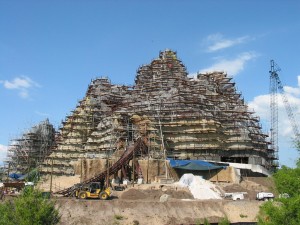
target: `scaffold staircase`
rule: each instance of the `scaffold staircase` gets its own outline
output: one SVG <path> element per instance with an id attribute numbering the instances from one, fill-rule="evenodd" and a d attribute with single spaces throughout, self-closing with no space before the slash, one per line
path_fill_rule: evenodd
<path id="1" fill-rule="evenodd" d="M 108 168 L 108 171 L 106 170 L 98 174 L 91 178 L 84 181 L 79 184 L 74 185 L 68 188 L 55 192 L 55 194 L 60 194 L 66 196 L 72 196 L 77 185 L 87 184 L 91 182 L 100 182 L 100 181 L 105 179 L 107 175 L 107 174 L 112 175 L 116 173 L 120 170 L 122 169 L 122 167 L 129 164 L 129 161 L 133 159 L 134 154 L 138 154 L 136 153 L 141 152 L 147 147 L 145 143 L 142 139 L 143 138 L 138 138 L 136 142 L 132 145 L 128 147 L 126 151 L 123 154 L 118 161 Z"/>

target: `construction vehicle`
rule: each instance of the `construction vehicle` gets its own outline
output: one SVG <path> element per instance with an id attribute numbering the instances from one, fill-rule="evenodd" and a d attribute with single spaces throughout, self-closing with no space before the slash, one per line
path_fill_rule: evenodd
<path id="1" fill-rule="evenodd" d="M 232 193 L 225 193 L 224 196 L 225 199 L 230 199 L 235 201 L 239 200 L 243 200 L 245 199 L 244 195 L 249 194 L 246 192 L 236 192 Z"/>
<path id="2" fill-rule="evenodd" d="M 258 194 L 257 192 L 256 199 L 256 200 L 260 200 L 267 201 L 271 200 L 271 202 L 274 198 L 274 194 L 270 192 L 259 192 Z"/>
<path id="3" fill-rule="evenodd" d="M 111 189 L 110 187 L 104 188 L 106 187 L 99 182 L 90 182 L 92 183 L 84 184 L 80 184 L 76 186 L 75 191 L 75 197 L 81 199 L 93 198 L 94 199 L 96 198 L 104 200 L 108 199 L 111 195 Z"/>

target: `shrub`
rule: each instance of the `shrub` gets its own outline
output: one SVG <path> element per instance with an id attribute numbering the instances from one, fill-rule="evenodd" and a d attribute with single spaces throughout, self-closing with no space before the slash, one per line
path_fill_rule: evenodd
<path id="1" fill-rule="evenodd" d="M 284 166 L 276 172 L 273 176 L 278 193 L 287 193 L 291 198 L 279 198 L 272 202 L 267 202 L 260 207 L 260 212 L 258 218 L 258 225 L 280 225 L 284 224 L 293 225 L 299 225 L 300 223 L 300 170 L 300 161 L 298 158 L 297 167 L 295 168 L 291 168 Z M 300 145 L 300 141 L 298 144 Z"/>
<path id="2" fill-rule="evenodd" d="M 123 216 L 121 215 L 115 215 L 114 217 L 116 218 L 114 219 L 121 220 L 123 219 Z"/>
<path id="3" fill-rule="evenodd" d="M 55 208 L 55 201 L 43 198 L 41 191 L 30 189 L 25 189 L 21 195 L 17 198 L 13 200 L 0 204 L 0 224 L 13 225 L 17 224 L 22 225 L 56 225 L 60 220 L 59 210 Z"/>
<path id="4" fill-rule="evenodd" d="M 204 223 L 204 225 L 210 225 L 209 221 L 205 218 Z"/>
<path id="5" fill-rule="evenodd" d="M 230 220 L 229 222 L 228 218 L 224 217 L 226 218 L 222 218 L 219 222 L 218 225 L 230 225 Z"/>

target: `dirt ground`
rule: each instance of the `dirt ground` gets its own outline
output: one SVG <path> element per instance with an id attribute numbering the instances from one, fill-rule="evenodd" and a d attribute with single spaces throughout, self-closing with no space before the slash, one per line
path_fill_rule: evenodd
<path id="1" fill-rule="evenodd" d="M 257 183 L 251 179 L 238 184 L 222 183 L 217 185 L 222 192 L 248 192 L 248 197 L 244 200 L 240 201 L 224 200 L 199 200 L 193 199 L 193 197 L 187 188 L 181 188 L 170 185 L 162 186 L 158 184 L 154 185 L 137 185 L 128 188 L 124 191 L 114 191 L 110 200 L 80 200 L 73 198 L 58 198 L 57 201 L 62 216 L 60 225 L 71 225 L 114 224 L 135 225 L 139 224 L 148 225 L 153 224 L 162 225 L 167 224 L 171 225 L 184 224 L 199 224 L 206 218 L 212 223 L 217 222 L 222 218 L 226 217 L 232 222 L 256 222 L 256 217 L 259 211 L 259 207 L 263 202 L 254 200 L 256 191 L 260 191 L 269 190 L 273 184 L 261 180 Z M 160 202 L 160 197 L 166 193 L 169 197 L 165 202 Z"/>
<path id="2" fill-rule="evenodd" d="M 96 224 L 113 225 L 121 224 L 128 225 L 136 225 L 140 224 L 145 225 L 155 224 L 159 225 L 198 224 L 203 222 L 206 217 L 211 223 L 216 223 L 222 218 L 227 217 L 232 223 L 239 222 L 256 222 L 260 205 L 264 203 L 255 200 L 256 193 L 262 191 L 273 191 L 274 184 L 270 178 L 246 178 L 240 184 L 226 183 L 215 183 L 218 190 L 223 194 L 230 192 L 246 192 L 245 200 L 236 201 L 225 199 L 202 200 L 194 199 L 192 195 L 187 187 L 180 187 L 174 184 L 162 185 L 157 183 L 147 184 L 131 185 L 123 191 L 114 191 L 110 199 L 105 201 L 96 199 L 86 200 L 82 200 L 58 196 L 54 197 L 60 210 L 61 218 L 60 225 L 92 225 Z M 54 180 L 62 187 L 78 181 L 78 177 L 70 179 L 61 178 Z M 12 196 L 6 196 L 5 199 L 9 199 Z M 162 197 L 168 197 L 161 200 Z M 42 186 L 47 189 L 46 185 Z"/>
<path id="3" fill-rule="evenodd" d="M 134 200 L 153 201 L 159 201 L 161 196 L 165 194 L 169 195 L 171 199 L 193 199 L 193 198 L 192 194 L 188 191 L 188 189 L 175 190 L 167 189 L 166 190 L 162 189 L 146 189 L 144 190 L 131 188 L 124 192 L 125 193 L 119 194 L 118 198 L 122 200 Z M 115 195 L 118 193 L 114 193 Z"/>
<path id="4" fill-rule="evenodd" d="M 268 191 L 273 192 L 274 190 L 274 184 L 271 178 L 265 177 L 253 177 L 251 178 L 243 179 L 242 183 L 237 184 L 225 183 L 220 183 L 219 186 L 224 192 L 248 192 L 245 196 L 246 199 L 251 200 L 255 200 L 256 198 L 256 194 L 263 191 L 268 192 Z"/>
<path id="5" fill-rule="evenodd" d="M 115 199 L 105 201 L 97 200 L 89 200 L 59 199 L 58 202 L 62 214 L 61 225 L 73 225 L 110 224 L 143 224 L 147 225 L 158 224 L 195 224 L 202 221 L 205 217 L 211 222 L 217 222 L 226 215 L 231 222 L 251 222 L 256 221 L 256 216 L 259 209 L 260 202 L 252 201 L 239 201 L 239 202 L 220 200 L 190 201 L 174 199 L 166 202 L 152 201 L 123 200 Z"/>

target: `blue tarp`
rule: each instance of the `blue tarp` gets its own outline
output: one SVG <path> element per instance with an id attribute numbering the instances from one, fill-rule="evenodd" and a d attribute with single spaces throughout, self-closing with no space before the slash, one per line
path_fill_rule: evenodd
<path id="1" fill-rule="evenodd" d="M 9 177 L 13 179 L 18 179 L 22 176 L 24 176 L 22 174 L 12 173 L 8 175 L 10 176 Z"/>
<path id="2" fill-rule="evenodd" d="M 171 167 L 175 168 L 175 169 L 194 170 L 202 170 L 200 171 L 213 170 L 222 169 L 225 167 L 223 166 L 218 166 L 208 162 L 200 160 L 177 160 L 171 159 L 167 158 L 170 162 Z"/>
<path id="3" fill-rule="evenodd" d="M 29 174 L 24 174 L 26 175 L 22 174 L 12 173 L 8 176 L 11 178 L 17 180 L 25 180 L 28 175 Z"/>
<path id="4" fill-rule="evenodd" d="M 24 175 L 22 175 L 17 179 L 20 180 L 24 180 L 28 177 L 28 173 Z"/>

